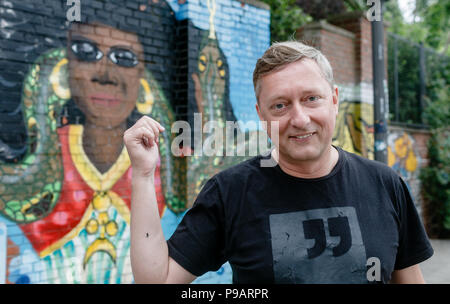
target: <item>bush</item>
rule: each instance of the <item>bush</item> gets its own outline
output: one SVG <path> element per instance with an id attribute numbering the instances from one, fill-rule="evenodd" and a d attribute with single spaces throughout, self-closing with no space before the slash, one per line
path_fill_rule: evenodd
<path id="1" fill-rule="evenodd" d="M 428 149 L 429 163 L 427 167 L 422 168 L 419 176 L 422 184 L 422 192 L 425 203 L 425 208 L 427 223 L 427 229 L 430 236 L 438 238 L 450 238 L 450 189 L 449 185 L 450 173 L 450 103 L 448 91 L 449 87 L 447 85 L 440 90 L 435 101 L 430 102 L 424 113 L 424 117 L 431 130 L 431 136 L 428 142 Z"/>
<path id="2" fill-rule="evenodd" d="M 271 10 L 271 22 L 270 27 L 271 37 L 271 41 L 274 42 L 287 41 L 285 40 L 295 39 L 296 31 L 302 26 L 307 23 L 312 21 L 311 16 L 305 14 L 301 8 L 297 6 L 295 0 L 261 0 L 270 6 Z"/>

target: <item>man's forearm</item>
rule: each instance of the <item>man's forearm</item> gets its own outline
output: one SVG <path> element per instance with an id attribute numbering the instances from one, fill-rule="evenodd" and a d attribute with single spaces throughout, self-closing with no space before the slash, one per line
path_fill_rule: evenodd
<path id="1" fill-rule="evenodd" d="M 134 278 L 136 283 L 162 283 L 167 279 L 168 265 L 168 251 L 166 242 L 162 231 L 157 203 L 153 177 L 144 177 L 133 173 L 132 182 L 131 213 L 131 262 Z"/>

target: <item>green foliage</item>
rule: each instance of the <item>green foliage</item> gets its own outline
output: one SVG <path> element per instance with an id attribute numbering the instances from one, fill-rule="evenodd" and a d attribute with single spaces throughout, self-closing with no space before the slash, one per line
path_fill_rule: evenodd
<path id="1" fill-rule="evenodd" d="M 303 12 L 302 9 L 295 4 L 295 0 L 263 0 L 263 2 L 269 5 L 271 9 L 271 23 L 270 27 L 271 33 L 271 42 L 290 40 L 291 39 L 295 39 L 296 32 L 299 28 L 307 23 L 312 21 L 311 17 Z"/>
<path id="2" fill-rule="evenodd" d="M 346 6 L 343 0 L 296 0 L 297 5 L 302 8 L 303 12 L 311 16 L 314 20 L 318 21 L 319 20 L 323 20 L 329 18 L 330 16 L 342 14 L 346 10 Z"/>
<path id="3" fill-rule="evenodd" d="M 388 79 L 390 112 L 394 114 L 395 112 L 395 99 L 394 78 L 395 74 L 394 65 L 395 58 L 394 53 L 394 44 L 397 43 L 397 62 L 398 84 L 398 100 L 399 104 L 398 111 L 398 121 L 406 123 L 414 123 L 418 124 L 422 123 L 420 114 L 419 93 L 420 84 L 419 73 L 419 50 L 417 46 L 412 45 L 406 41 L 398 39 L 391 35 L 388 35 Z M 392 120 L 396 120 L 394 116 Z"/>
<path id="4" fill-rule="evenodd" d="M 450 1 L 426 0 L 416 0 L 414 14 L 414 19 L 412 23 L 405 22 L 397 2 L 405 0 L 391 0 L 385 3 L 384 20 L 388 21 L 390 25 L 388 29 L 389 31 L 410 39 L 418 43 L 423 42 L 425 46 L 432 48 L 444 55 L 450 56 L 450 23 L 449 19 L 450 7 Z"/>
<path id="5" fill-rule="evenodd" d="M 270 6 L 271 14 L 271 23 L 270 27 L 271 33 L 271 42 L 291 40 L 295 39 L 297 30 L 304 25 L 310 22 L 322 19 L 323 15 L 327 16 L 344 11 L 363 11 L 367 9 L 367 6 L 364 0 L 307 0 L 260 0 Z M 310 9 L 310 14 L 306 13 Z"/>
<path id="6" fill-rule="evenodd" d="M 385 3 L 385 9 L 383 13 L 383 19 L 389 24 L 388 31 L 404 37 L 407 37 L 418 43 L 424 41 L 426 36 L 426 27 L 419 23 L 407 23 L 404 19 L 401 11 L 398 4 L 398 0 L 391 0 Z"/>
<path id="7" fill-rule="evenodd" d="M 450 110 L 449 87 L 447 86 L 440 90 L 437 95 L 437 99 L 433 101 L 428 100 L 429 104 L 424 114 L 426 122 L 430 126 L 432 134 L 428 143 L 428 149 L 429 163 L 427 167 L 421 169 L 420 178 L 422 185 L 422 191 L 426 204 L 428 223 L 428 231 L 430 235 L 440 238 L 450 238 L 450 138 Z"/>
<path id="8" fill-rule="evenodd" d="M 435 100 L 430 98 L 426 98 L 428 105 L 424 116 L 428 126 L 433 130 L 438 130 L 444 128 L 448 128 L 450 125 L 450 106 L 449 85 L 441 88 L 437 94 Z"/>
<path id="9" fill-rule="evenodd" d="M 447 45 L 450 43 L 450 34 L 449 36 L 450 28 L 449 16 L 450 10 L 450 1 L 422 0 L 416 0 L 416 12 L 421 18 L 420 24 L 426 28 L 425 44 L 450 57 L 450 50 Z"/>
<path id="10" fill-rule="evenodd" d="M 366 1 L 360 0 L 343 0 L 344 4 L 348 11 L 363 11 L 367 10 L 368 6 L 367 7 Z"/>
<path id="11" fill-rule="evenodd" d="M 399 37 L 389 33 L 387 42 L 388 54 L 388 74 L 389 102 L 391 117 L 391 121 L 421 124 L 423 123 L 422 110 L 420 102 L 420 64 L 419 59 L 420 55 L 420 46 L 412 40 L 412 37 L 405 38 Z M 441 98 L 437 95 L 446 87 L 450 86 L 450 57 L 441 54 L 429 47 L 424 47 L 425 87 L 425 97 L 434 100 Z M 394 48 L 396 42 L 397 48 L 398 97 L 399 106 L 398 111 L 398 121 L 395 116 L 395 91 L 394 80 L 395 72 L 394 68 L 395 56 Z M 398 22 L 397 29 L 403 26 L 400 19 L 393 17 L 394 22 Z M 393 10 L 389 12 L 394 16 L 401 13 Z M 395 27 L 391 25 L 391 29 Z"/>

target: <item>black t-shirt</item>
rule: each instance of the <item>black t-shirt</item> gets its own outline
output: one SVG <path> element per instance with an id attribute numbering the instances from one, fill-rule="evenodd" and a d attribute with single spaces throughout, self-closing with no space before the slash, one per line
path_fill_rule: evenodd
<path id="1" fill-rule="evenodd" d="M 206 272 L 219 269 L 222 264 L 229 261 L 233 271 L 233 283 L 388 283 L 394 270 L 405 268 L 421 262 L 432 256 L 433 251 L 406 185 L 396 172 L 384 164 L 366 159 L 338 148 L 339 160 L 329 175 L 320 178 L 304 179 L 291 176 L 282 171 L 280 167 L 260 167 L 260 161 L 271 157 L 257 156 L 219 173 L 207 182 L 193 205 L 168 241 L 169 255 L 192 274 L 199 276 Z"/>

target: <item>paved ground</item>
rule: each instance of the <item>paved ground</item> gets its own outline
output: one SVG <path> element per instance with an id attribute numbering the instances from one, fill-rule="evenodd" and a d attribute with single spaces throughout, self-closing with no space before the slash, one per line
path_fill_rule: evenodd
<path id="1" fill-rule="evenodd" d="M 431 239 L 431 243 L 434 250 L 434 255 L 429 259 L 421 263 L 420 266 L 426 282 L 430 284 L 450 284 L 450 240 Z"/>

